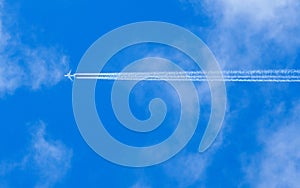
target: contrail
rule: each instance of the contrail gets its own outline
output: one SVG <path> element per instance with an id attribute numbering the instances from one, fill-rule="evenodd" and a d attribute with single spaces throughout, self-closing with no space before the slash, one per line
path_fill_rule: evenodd
<path id="1" fill-rule="evenodd" d="M 205 72 L 201 71 L 173 72 L 111 72 L 103 73 L 105 72 L 97 73 L 76 73 L 72 75 L 70 73 L 64 76 L 69 78 L 80 79 L 88 79 L 111 80 L 150 80 L 155 81 L 159 80 L 174 81 L 211 81 L 240 82 L 300 82 L 300 70 L 292 69 L 286 70 L 251 70 L 247 71 L 241 70 L 226 70 L 221 72 L 209 71 Z"/>

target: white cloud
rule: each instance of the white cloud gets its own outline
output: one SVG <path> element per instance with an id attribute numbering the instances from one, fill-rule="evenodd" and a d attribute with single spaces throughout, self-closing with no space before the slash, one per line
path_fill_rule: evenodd
<path id="1" fill-rule="evenodd" d="M 131 186 L 131 188 L 147 188 L 156 187 L 158 184 L 161 187 L 170 187 L 176 185 L 176 187 L 200 187 L 205 181 L 206 169 L 210 164 L 211 160 L 210 160 L 215 150 L 209 152 L 201 153 L 187 152 L 185 151 L 160 165 L 155 167 L 158 170 L 155 177 L 157 178 L 153 179 L 152 175 L 148 176 L 146 171 L 146 174 L 139 174 L 140 179 Z"/>
<path id="2" fill-rule="evenodd" d="M 68 70 L 68 57 L 62 52 L 54 47 L 40 46 L 33 47 L 28 44 L 23 43 L 18 37 L 18 34 L 10 32 L 4 23 L 5 17 L 10 17 L 5 12 L 3 1 L 0 1 L 0 97 L 7 94 L 12 94 L 18 87 L 28 87 L 32 89 L 38 89 L 44 86 L 51 86 L 56 84 L 63 78 L 63 74 Z"/>
<path id="3" fill-rule="evenodd" d="M 275 130 L 270 130 L 262 129 L 260 136 L 260 139 L 263 146 L 262 151 L 256 155 L 251 157 L 250 164 L 244 164 L 247 177 L 246 179 L 249 183 L 251 185 L 255 187 L 280 187 L 295 188 L 299 187 L 300 167 L 300 139 L 299 134 L 300 128 L 299 124 L 300 120 L 298 113 L 300 109 L 300 102 L 295 107 L 290 110 L 286 109 L 286 105 L 279 105 L 278 109 L 275 109 L 271 116 L 266 119 L 261 123 L 268 124 L 272 123 L 272 127 L 279 127 Z M 274 117 L 280 117 L 280 115 L 286 111 L 290 113 L 282 119 L 274 119 Z"/>
<path id="4" fill-rule="evenodd" d="M 199 153 L 189 153 L 181 156 L 175 159 L 171 162 L 166 164 L 164 169 L 169 177 L 176 181 L 178 185 L 178 187 L 188 187 L 194 185 L 196 182 L 203 181 L 206 169 L 209 163 L 207 154 Z"/>
<path id="5" fill-rule="evenodd" d="M 207 169 L 212 165 L 216 151 L 220 148 L 223 141 L 223 137 L 224 131 L 222 130 L 215 141 L 208 150 L 202 153 L 183 151 L 173 158 L 166 162 L 161 165 L 162 171 L 166 176 L 174 181 L 178 187 L 202 187 L 205 185 Z M 200 142 L 200 137 L 199 140 Z"/>
<path id="6" fill-rule="evenodd" d="M 130 187 L 132 188 L 150 188 L 152 187 L 147 184 L 142 180 L 139 181 L 135 183 L 135 184 Z"/>
<path id="7" fill-rule="evenodd" d="M 36 187 L 52 187 L 56 183 L 60 181 L 67 173 L 71 166 L 71 161 L 73 153 L 71 149 L 66 147 L 64 144 L 57 140 L 48 139 L 48 136 L 45 131 L 45 125 L 43 122 L 39 122 L 33 132 L 31 142 L 28 151 L 20 161 L 11 161 L 13 162 L 2 161 L 0 164 L 0 177 L 4 177 L 8 175 L 14 171 L 17 171 L 21 173 L 25 173 L 32 172 L 36 173 L 37 178 Z"/>
<path id="8" fill-rule="evenodd" d="M 41 126 L 35 133 L 33 136 L 32 148 L 32 152 L 31 156 L 35 164 L 38 168 L 40 172 L 40 176 L 41 180 L 38 185 L 38 187 L 48 187 L 53 184 L 60 180 L 67 172 L 71 166 L 72 150 L 63 145 L 60 141 L 52 141 L 45 138 L 46 134 L 45 133 L 45 126 L 42 122 L 39 126 Z"/>
<path id="9" fill-rule="evenodd" d="M 300 18 L 300 11 L 299 13 L 300 3 L 296 0 L 276 0 L 272 1 L 264 0 L 247 0 L 243 1 L 235 0 L 224 0 L 211 2 L 211 1 L 190 0 L 182 1 L 183 2 L 188 2 L 198 11 L 206 12 L 212 17 L 213 23 L 211 27 L 207 28 L 201 28 L 201 32 L 206 32 L 210 35 L 207 41 L 209 45 L 222 65 L 231 68 L 242 67 L 243 69 L 252 68 L 267 68 L 271 66 L 277 68 L 282 68 L 289 67 L 293 65 L 300 47 L 300 36 L 299 38 L 300 26 L 298 21 Z M 289 57 L 288 62 L 278 63 L 285 60 L 286 57 Z"/>

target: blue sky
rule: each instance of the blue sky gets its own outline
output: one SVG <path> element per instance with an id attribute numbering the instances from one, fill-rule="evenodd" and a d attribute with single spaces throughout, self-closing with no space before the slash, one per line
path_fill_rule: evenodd
<path id="1" fill-rule="evenodd" d="M 197 153 L 198 146 L 210 113 L 210 92 L 206 83 L 195 83 L 201 103 L 201 111 L 197 131 L 186 147 L 174 157 L 161 164 L 145 168 L 135 168 L 123 167 L 109 162 L 97 155 L 86 143 L 80 134 L 74 119 L 72 108 L 72 83 L 62 76 L 70 70 L 75 70 L 85 52 L 94 41 L 104 34 L 120 26 L 139 21 L 155 20 L 173 23 L 189 29 L 204 41 L 215 55 L 221 67 L 226 70 L 279 69 L 300 69 L 300 11 L 300 3 L 296 0 L 275 0 L 271 2 L 266 0 L 223 0 L 214 2 L 196 0 L 134 1 L 76 1 L 62 0 L 44 1 L 22 0 L 16 1 L 0 0 L 0 148 L 0 187 L 195 187 L 299 187 L 300 167 L 300 152 L 299 121 L 300 99 L 299 95 L 300 85 L 296 83 L 226 83 L 227 93 L 227 108 L 222 130 L 209 150 L 203 153 Z M 137 145 L 158 143 L 171 133 L 178 120 L 178 98 L 174 89 L 164 82 L 156 83 L 141 82 L 133 88 L 129 103 L 133 114 L 141 120 L 149 117 L 148 103 L 154 97 L 160 97 L 165 100 L 169 110 L 164 123 L 165 128 L 143 135 L 134 135 L 121 127 L 114 114 L 110 102 L 110 90 L 113 82 L 101 82 L 97 85 L 96 94 L 97 109 L 103 121 L 120 128 L 107 127 L 118 139 L 132 145 Z M 108 71 L 119 71 L 132 61 L 145 56 L 162 56 L 172 60 L 187 70 L 194 70 L 194 65 L 187 60 L 163 46 L 140 45 L 120 52 L 104 68 Z"/>

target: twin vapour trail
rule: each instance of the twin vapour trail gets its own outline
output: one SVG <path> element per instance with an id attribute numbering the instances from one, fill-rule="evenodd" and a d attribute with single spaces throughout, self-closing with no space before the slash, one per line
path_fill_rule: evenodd
<path id="1" fill-rule="evenodd" d="M 171 72 L 125 72 L 97 73 L 75 73 L 72 75 L 66 75 L 70 78 L 79 79 L 87 79 L 110 80 L 140 80 L 142 79 L 152 81 L 158 80 L 175 81 L 200 81 L 200 82 L 209 80 L 210 81 L 240 82 L 300 82 L 300 70 L 290 69 L 288 70 L 252 70 L 248 71 L 240 70 L 226 70 L 221 72 L 209 71 L 205 72 L 203 71 Z"/>

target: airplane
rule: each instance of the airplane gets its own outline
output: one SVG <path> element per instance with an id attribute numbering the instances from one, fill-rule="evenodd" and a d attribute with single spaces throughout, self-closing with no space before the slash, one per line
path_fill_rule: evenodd
<path id="1" fill-rule="evenodd" d="M 72 81 L 73 81 L 72 76 L 74 79 L 74 75 L 71 75 L 71 71 L 73 70 L 70 70 L 67 74 L 63 75 L 66 77 Z"/>

